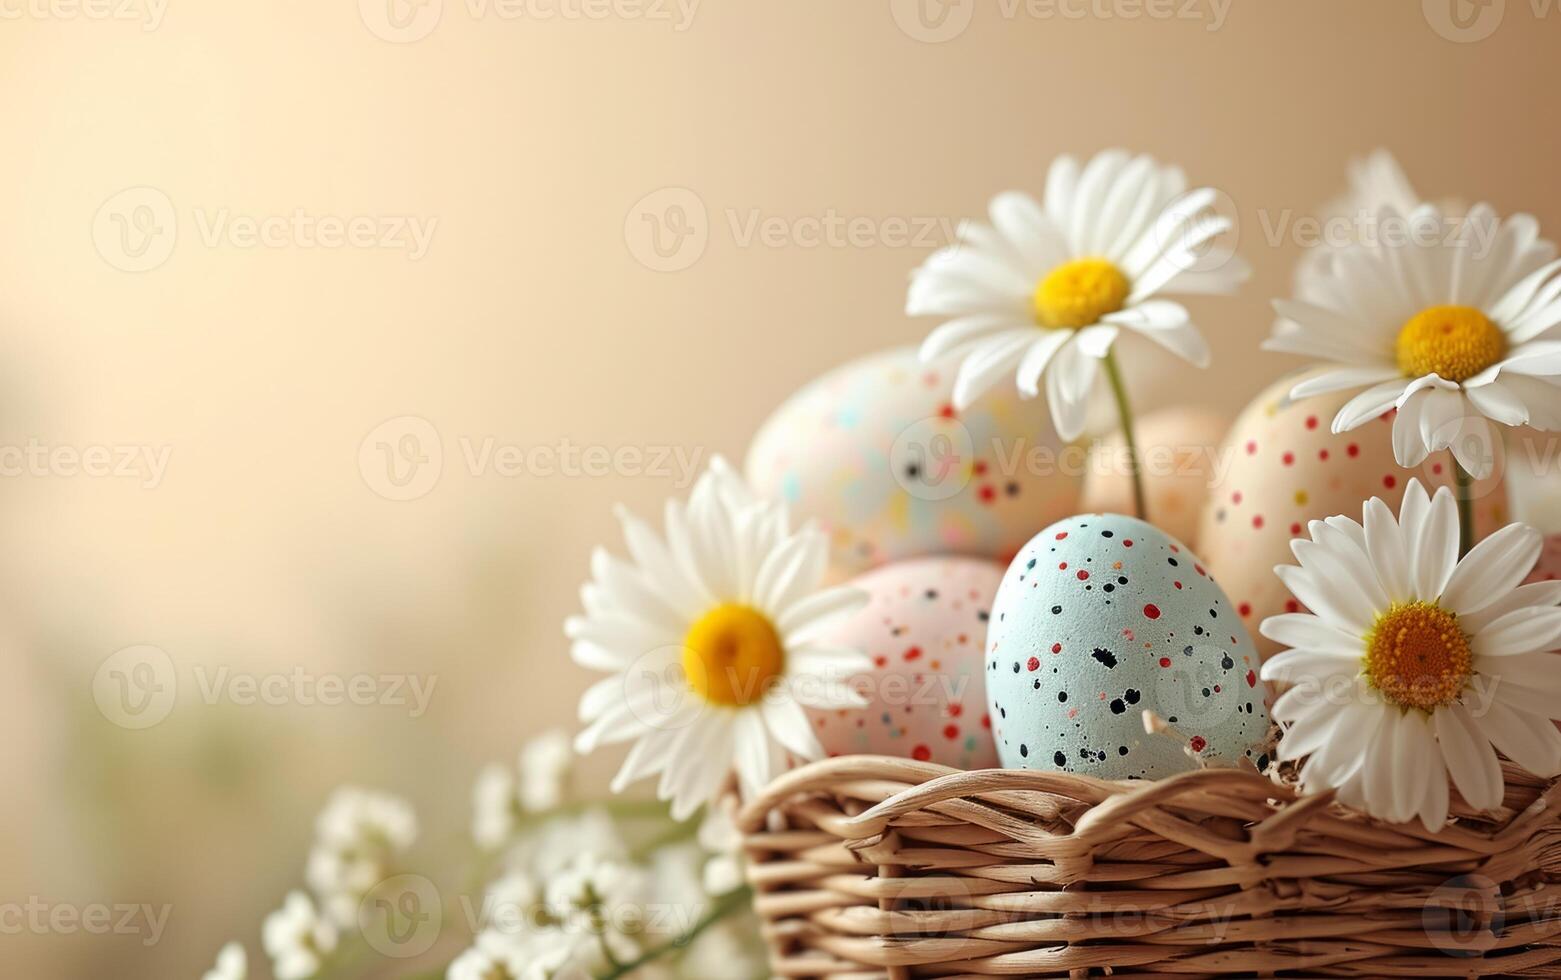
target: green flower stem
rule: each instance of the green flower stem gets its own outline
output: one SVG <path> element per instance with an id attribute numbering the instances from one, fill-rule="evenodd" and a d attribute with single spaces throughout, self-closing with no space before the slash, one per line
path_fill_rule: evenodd
<path id="1" fill-rule="evenodd" d="M 751 895 L 751 888 L 743 887 L 718 899 L 712 909 L 684 933 L 676 938 L 646 951 L 631 961 L 619 965 L 610 972 L 602 975 L 598 980 L 618 980 L 666 955 L 683 950 L 707 930 L 725 918 L 748 906 Z"/>
<path id="2" fill-rule="evenodd" d="M 1110 351 L 1102 361 L 1114 395 L 1128 454 L 1129 471 L 1132 480 L 1135 506 L 1135 516 L 1148 521 L 1148 511 L 1134 428 L 1134 419 L 1129 399 L 1120 368 L 1115 357 L 1115 351 Z"/>
<path id="3" fill-rule="evenodd" d="M 1460 531 L 1460 557 L 1466 556 L 1475 545 L 1473 477 L 1455 459 L 1454 468 Z"/>

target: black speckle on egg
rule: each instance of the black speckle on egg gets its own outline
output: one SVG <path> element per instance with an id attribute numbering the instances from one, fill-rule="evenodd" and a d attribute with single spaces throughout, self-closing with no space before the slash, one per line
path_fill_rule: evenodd
<path id="1" fill-rule="evenodd" d="M 1111 651 L 1101 648 L 1095 648 L 1092 652 L 1092 657 L 1103 665 L 1109 669 L 1114 669 L 1117 664 L 1117 659 Z"/>
<path id="2" fill-rule="evenodd" d="M 1110 530 L 1102 530 L 1101 535 L 1106 538 L 1112 538 L 1115 534 Z"/>
<path id="3" fill-rule="evenodd" d="M 1119 715 L 1125 713 L 1126 707 L 1122 699 L 1118 698 L 1111 701 L 1109 706 L 1112 713 Z"/>
<path id="4" fill-rule="evenodd" d="M 1065 766 L 1067 761 L 1065 754 L 1061 750 L 1054 753 L 1053 761 L 1055 765 L 1059 767 Z"/>
<path id="5" fill-rule="evenodd" d="M 1059 691 L 1057 694 L 1057 700 L 1061 703 L 1066 703 L 1068 699 L 1068 695 L 1066 691 Z"/>
<path id="6" fill-rule="evenodd" d="M 1020 748 L 1020 753 L 1022 757 L 1028 757 L 1028 749 L 1026 744 L 1021 743 Z"/>
<path id="7" fill-rule="evenodd" d="M 1060 615 L 1062 612 L 1062 605 L 1053 605 L 1051 608 L 1051 613 L 1054 615 Z"/>

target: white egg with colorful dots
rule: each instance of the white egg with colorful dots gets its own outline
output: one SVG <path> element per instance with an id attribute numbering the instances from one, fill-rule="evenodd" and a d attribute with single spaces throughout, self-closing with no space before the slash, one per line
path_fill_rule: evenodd
<path id="1" fill-rule="evenodd" d="M 857 577 L 849 584 L 869 594 L 868 604 L 819 639 L 819 643 L 862 650 L 872 658 L 873 668 L 851 681 L 868 702 L 864 709 L 807 709 L 815 733 L 827 755 L 873 754 L 899 756 L 964 769 L 995 768 L 997 756 L 984 706 L 982 647 L 993 597 L 1003 576 L 1003 567 L 990 561 L 957 557 L 932 557 L 892 563 Z"/>
<path id="2" fill-rule="evenodd" d="M 987 695 L 999 755 L 1004 767 L 1072 772 L 1110 779 L 1157 779 L 1204 766 L 1252 765 L 1262 771 L 1270 762 L 1265 745 L 1270 727 L 1256 649 L 1228 599 L 1187 547 L 1146 522 L 1126 516 L 1093 514 L 1072 517 L 1052 525 L 1024 546 L 1008 569 L 992 607 L 986 647 Z M 1144 729 L 1143 712 L 1152 710 L 1169 729 L 1152 735 Z"/>
<path id="3" fill-rule="evenodd" d="M 752 441 L 745 467 L 749 483 L 763 496 L 786 501 L 795 518 L 813 520 L 831 536 L 831 566 L 841 578 L 893 561 L 934 554 L 960 554 L 1006 562 L 1035 529 L 1077 510 L 1080 482 L 1079 463 L 1070 464 L 1052 426 L 1044 398 L 1023 400 L 1012 385 L 998 385 L 963 410 L 953 407 L 952 392 L 960 359 L 955 355 L 922 364 L 914 347 L 873 354 L 834 369 L 799 389 L 766 420 Z"/>

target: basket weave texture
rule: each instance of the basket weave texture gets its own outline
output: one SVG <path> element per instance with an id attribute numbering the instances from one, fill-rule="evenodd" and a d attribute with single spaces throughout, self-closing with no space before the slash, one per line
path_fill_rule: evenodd
<path id="1" fill-rule="evenodd" d="M 1497 813 L 1477 815 L 1453 807 L 1458 819 L 1439 832 L 1375 821 L 1323 795 L 1302 797 L 1286 784 L 1248 770 L 1201 770 L 1154 782 L 1112 782 L 1068 774 L 1006 770 L 966 772 L 896 758 L 851 756 L 816 762 L 780 777 L 738 815 L 774 975 L 786 977 L 1290 977 L 1561 977 L 1561 788 L 1507 767 L 1507 800 Z"/>

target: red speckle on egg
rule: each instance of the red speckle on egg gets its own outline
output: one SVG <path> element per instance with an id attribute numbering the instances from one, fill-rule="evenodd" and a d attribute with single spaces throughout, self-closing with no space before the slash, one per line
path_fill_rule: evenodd
<path id="1" fill-rule="evenodd" d="M 991 720 L 989 714 L 983 714 L 981 723 L 983 728 L 987 729 L 991 729 Z"/>
<path id="2" fill-rule="evenodd" d="M 1243 494 L 1239 490 L 1232 493 L 1231 498 L 1233 505 L 1241 505 L 1243 498 Z"/>
<path id="3" fill-rule="evenodd" d="M 887 657 L 881 655 L 873 657 L 875 666 L 881 668 L 886 666 L 888 661 Z"/>
<path id="4" fill-rule="evenodd" d="M 1059 570 L 1065 570 L 1068 568 L 1068 564 L 1065 560 L 1059 564 Z"/>
<path id="5" fill-rule="evenodd" d="M 1241 602 L 1238 608 L 1239 615 L 1244 618 L 1250 616 L 1252 612 L 1252 607 L 1250 603 L 1246 602 Z"/>
<path id="6" fill-rule="evenodd" d="M 919 744 L 913 749 L 912 754 L 913 760 L 925 762 L 931 759 L 931 752 L 929 747 L 923 744 Z"/>
<path id="7" fill-rule="evenodd" d="M 944 727 L 943 732 L 944 737 L 949 740 L 955 740 L 958 736 L 960 731 L 957 725 L 950 724 Z"/>
<path id="8" fill-rule="evenodd" d="M 1144 615 L 1151 620 L 1157 619 L 1161 616 L 1161 612 L 1157 605 L 1151 603 L 1144 606 L 1143 611 Z"/>
<path id="9" fill-rule="evenodd" d="M 1132 539 L 1124 539 L 1123 542 L 1124 547 L 1131 548 L 1134 543 Z"/>
<path id="10" fill-rule="evenodd" d="M 1060 642 L 1052 644 L 1051 651 L 1054 654 L 1058 654 L 1062 651 L 1062 646 Z"/>
<path id="11" fill-rule="evenodd" d="M 1172 666 L 1171 658 L 1162 656 L 1159 660 L 1159 665 L 1163 668 L 1168 668 Z"/>
<path id="12" fill-rule="evenodd" d="M 1254 441 L 1247 441 L 1245 448 L 1248 455 L 1256 455 L 1258 448 L 1257 443 Z"/>
<path id="13" fill-rule="evenodd" d="M 981 486 L 978 491 L 979 499 L 984 503 L 990 503 L 995 500 L 997 494 L 993 486 L 987 484 Z"/>
<path id="14" fill-rule="evenodd" d="M 1319 460 L 1326 462 L 1330 457 L 1330 453 L 1328 449 L 1324 448 L 1319 451 Z"/>
<path id="15" fill-rule="evenodd" d="M 1263 516 L 1259 514 L 1254 516 L 1252 519 L 1252 526 L 1256 529 L 1262 529 L 1265 522 Z"/>
<path id="16" fill-rule="evenodd" d="M 1055 540 L 1065 540 L 1068 536 L 1068 532 L 1064 531 L 1062 532 L 1058 532 L 1055 536 Z"/>
<path id="17" fill-rule="evenodd" d="M 1291 536 L 1299 536 L 1302 532 L 1302 527 L 1299 522 L 1292 522 L 1289 529 Z"/>
<path id="18" fill-rule="evenodd" d="M 1090 576 L 1087 570 L 1081 569 L 1076 572 L 1077 579 L 1081 581 L 1088 580 Z"/>
<path id="19" fill-rule="evenodd" d="M 1395 488 L 1397 481 L 1396 476 L 1392 474 L 1386 474 L 1382 481 L 1385 488 L 1390 489 Z"/>
<path id="20" fill-rule="evenodd" d="M 973 464 L 973 472 L 977 475 L 985 475 L 988 470 L 988 465 L 986 461 L 982 460 Z"/>
<path id="21" fill-rule="evenodd" d="M 1294 613 L 1300 611 L 1300 605 L 1295 599 L 1290 599 L 1285 602 L 1285 608 L 1287 612 Z"/>
<path id="22" fill-rule="evenodd" d="M 914 646 L 907 649 L 903 654 L 903 659 L 908 662 L 919 659 L 922 655 L 922 649 L 918 646 Z"/>
<path id="23" fill-rule="evenodd" d="M 1254 671 L 1250 670 L 1247 673 L 1246 678 L 1247 682 L 1251 688 L 1255 688 L 1257 677 Z"/>
<path id="24" fill-rule="evenodd" d="M 1286 451 L 1281 458 L 1283 465 L 1290 466 L 1294 464 L 1295 460 L 1294 452 Z"/>
<path id="25" fill-rule="evenodd" d="M 962 705 L 955 703 L 949 705 L 947 708 L 948 715 L 951 717 L 960 717 L 962 714 Z"/>
<path id="26" fill-rule="evenodd" d="M 1183 583 L 1179 581 L 1173 581 L 1173 585 L 1175 589 L 1180 590 L 1184 589 Z"/>
<path id="27" fill-rule="evenodd" d="M 1205 738 L 1201 736 L 1193 736 L 1190 740 L 1190 747 L 1196 752 L 1201 753 L 1207 746 L 1207 742 Z"/>
<path id="28" fill-rule="evenodd" d="M 1033 656 L 1028 659 L 1027 666 L 1029 671 L 1033 672 L 1038 670 L 1040 666 L 1040 660 L 1036 657 Z"/>
<path id="29" fill-rule="evenodd" d="M 1305 421 L 1305 425 L 1308 430 L 1313 430 L 1317 428 L 1318 424 L 1318 418 L 1315 416 L 1308 416 Z"/>
<path id="30" fill-rule="evenodd" d="M 1354 443 L 1349 443 L 1346 449 L 1347 455 L 1352 458 L 1358 457 L 1360 452 L 1360 447 Z"/>
<path id="31" fill-rule="evenodd" d="M 939 415 L 943 418 L 948 419 L 952 419 L 956 417 L 956 410 L 952 403 L 946 403 L 939 409 Z"/>

